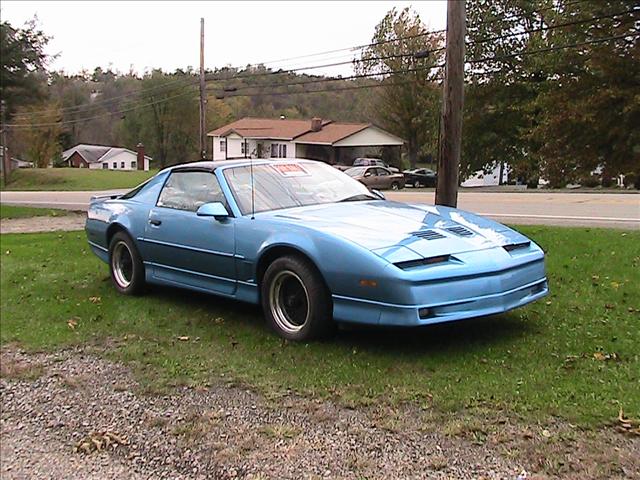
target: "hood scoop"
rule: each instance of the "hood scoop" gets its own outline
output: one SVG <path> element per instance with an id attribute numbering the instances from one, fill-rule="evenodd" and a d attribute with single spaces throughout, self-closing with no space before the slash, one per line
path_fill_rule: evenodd
<path id="1" fill-rule="evenodd" d="M 438 232 L 433 230 L 419 230 L 421 231 L 412 232 L 410 235 L 426 240 L 434 240 L 439 239 L 446 238 L 445 236 Z"/>
<path id="2" fill-rule="evenodd" d="M 456 226 L 447 228 L 445 230 L 456 235 L 465 237 L 469 237 L 474 235 L 474 233 L 470 230 L 462 226 Z"/>

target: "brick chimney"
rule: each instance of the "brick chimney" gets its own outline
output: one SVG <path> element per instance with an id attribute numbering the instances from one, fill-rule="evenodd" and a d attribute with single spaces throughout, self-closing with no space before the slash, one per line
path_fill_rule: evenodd
<path id="1" fill-rule="evenodd" d="M 137 149 L 137 170 L 144 170 L 145 168 L 145 151 L 144 146 L 142 143 L 138 143 L 136 147 Z"/>
<path id="2" fill-rule="evenodd" d="M 311 121 L 311 129 L 313 132 L 317 132 L 321 130 L 322 128 L 322 119 L 318 117 L 314 117 Z"/>

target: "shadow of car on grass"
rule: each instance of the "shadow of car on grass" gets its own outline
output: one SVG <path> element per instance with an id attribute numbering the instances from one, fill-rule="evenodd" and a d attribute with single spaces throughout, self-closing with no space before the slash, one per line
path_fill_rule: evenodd
<path id="1" fill-rule="evenodd" d="M 350 323 L 341 323 L 336 334 L 314 343 L 332 343 L 336 345 L 366 351 L 390 354 L 419 354 L 443 352 L 454 354 L 461 352 L 479 351 L 494 345 L 514 342 L 531 334 L 535 334 L 537 330 L 533 324 L 516 313 L 505 313 L 496 315 L 416 327 L 398 327 L 378 326 Z M 156 296 L 176 305 L 190 304 L 195 310 L 210 311 L 211 315 L 202 326 L 206 328 L 214 322 L 217 317 L 225 318 L 225 324 L 232 329 L 235 323 L 238 329 L 248 328 L 254 330 L 256 334 L 277 336 L 268 327 L 259 306 L 230 299 L 192 291 L 158 286 L 152 286 L 146 295 Z"/>

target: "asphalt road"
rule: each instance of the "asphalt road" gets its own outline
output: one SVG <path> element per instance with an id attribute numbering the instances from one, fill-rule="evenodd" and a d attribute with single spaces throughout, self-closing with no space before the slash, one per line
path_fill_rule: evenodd
<path id="1" fill-rule="evenodd" d="M 459 208 L 477 213 L 494 219 L 503 223 L 518 224 L 537 224 L 567 226 L 583 226 L 640 229 L 640 194 L 577 193 L 515 192 L 464 192 L 459 194 Z M 113 190 L 106 192 L 0 192 L 0 203 L 60 208 L 74 210 L 86 210 L 91 195 L 111 193 L 122 193 L 124 190 Z M 386 192 L 387 199 L 411 203 L 421 203 L 434 204 L 434 191 L 414 191 L 407 189 L 399 192 Z"/>

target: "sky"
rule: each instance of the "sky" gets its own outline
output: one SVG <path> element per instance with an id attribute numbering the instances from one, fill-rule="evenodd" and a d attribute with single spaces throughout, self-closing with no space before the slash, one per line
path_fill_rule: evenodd
<path id="1" fill-rule="evenodd" d="M 58 55 L 50 64 L 51 69 L 74 73 L 84 70 L 93 71 L 96 66 L 126 72 L 132 69 L 139 74 L 157 67 L 167 71 L 199 66 L 200 19 L 205 18 L 205 65 L 207 69 L 263 63 L 302 55 L 370 43 L 376 25 L 390 9 L 412 6 L 429 29 L 443 29 L 446 24 L 446 2 L 433 0 L 408 2 L 394 1 L 270 2 L 191 2 L 183 1 L 102 2 L 26 1 L 2 0 L 0 19 L 18 27 L 37 14 L 42 31 L 53 38 L 47 48 L 47 54 Z M 347 52 L 340 52 L 316 57 L 271 63 L 272 68 L 290 68 L 349 60 L 353 56 Z M 328 75 L 351 74 L 349 65 L 310 71 Z"/>

